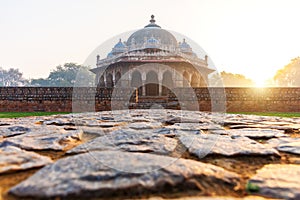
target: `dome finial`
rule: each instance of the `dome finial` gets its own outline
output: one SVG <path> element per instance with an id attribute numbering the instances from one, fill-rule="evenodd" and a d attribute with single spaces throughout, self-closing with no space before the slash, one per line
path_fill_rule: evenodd
<path id="1" fill-rule="evenodd" d="M 157 21 L 153 18 L 156 16 L 152 15 L 151 16 L 150 24 L 149 24 L 143 28 L 151 27 L 162 28 L 154 22 L 156 22 Z"/>
<path id="2" fill-rule="evenodd" d="M 150 23 L 155 23 L 155 19 L 153 18 L 156 16 L 152 15 L 151 14 L 151 18 Z"/>

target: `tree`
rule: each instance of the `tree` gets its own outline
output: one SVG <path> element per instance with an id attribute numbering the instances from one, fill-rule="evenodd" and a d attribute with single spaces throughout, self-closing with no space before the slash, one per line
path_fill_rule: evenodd
<path id="1" fill-rule="evenodd" d="M 297 58 L 292 59 L 290 63 L 285 66 L 284 67 L 284 68 L 278 70 L 273 78 L 276 85 L 279 86 L 300 86 L 300 57 L 295 57 Z"/>
<path id="2" fill-rule="evenodd" d="M 31 86 L 49 86 L 49 81 L 46 79 L 40 78 L 38 79 L 32 79 L 30 83 Z"/>
<path id="3" fill-rule="evenodd" d="M 7 70 L 0 68 L 0 86 L 23 86 L 28 84 L 28 79 L 27 81 L 24 77 L 23 79 L 23 74 L 17 69 L 11 68 Z"/>
<path id="4" fill-rule="evenodd" d="M 94 75 L 90 72 L 88 67 L 83 66 L 73 63 L 66 63 L 62 66 L 60 65 L 56 67 L 56 69 L 52 71 L 46 79 L 34 79 L 31 81 L 31 85 L 36 86 L 47 86 L 66 87 L 73 87 L 75 83 L 79 86 L 93 86 L 94 84 Z"/>
<path id="5" fill-rule="evenodd" d="M 216 86 L 221 87 L 219 86 L 230 87 L 252 87 L 255 85 L 253 81 L 250 79 L 241 74 L 234 74 L 223 71 L 219 74 L 214 74 L 210 79 L 209 77 L 210 86 Z"/>

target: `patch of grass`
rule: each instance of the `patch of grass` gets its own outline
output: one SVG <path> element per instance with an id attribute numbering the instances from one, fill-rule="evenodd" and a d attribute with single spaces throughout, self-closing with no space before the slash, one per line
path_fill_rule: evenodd
<path id="1" fill-rule="evenodd" d="M 58 114 L 66 114 L 69 112 L 0 112 L 0 118 L 15 118 L 20 117 L 37 116 L 46 116 Z"/>
<path id="2" fill-rule="evenodd" d="M 259 186 L 253 183 L 249 182 L 248 182 L 246 186 L 246 191 L 249 193 L 254 193 L 259 192 Z"/>
<path id="3" fill-rule="evenodd" d="M 292 113 L 276 112 L 229 112 L 232 114 L 240 114 L 253 115 L 266 116 L 270 116 L 285 117 L 300 117 L 300 113 Z"/>

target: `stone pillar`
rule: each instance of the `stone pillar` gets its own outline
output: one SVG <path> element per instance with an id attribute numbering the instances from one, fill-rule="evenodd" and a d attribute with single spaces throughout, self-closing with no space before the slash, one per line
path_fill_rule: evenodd
<path id="1" fill-rule="evenodd" d="M 143 71 L 141 73 L 142 78 L 141 76 L 142 80 L 142 95 L 145 96 L 146 96 L 146 85 L 145 87 L 146 81 L 146 73 L 147 72 Z"/>
<path id="2" fill-rule="evenodd" d="M 158 77 L 159 91 L 159 96 L 162 96 L 162 81 L 163 77 L 162 73 L 158 73 Z"/>
<path id="3" fill-rule="evenodd" d="M 112 73 L 113 78 L 112 82 L 113 84 L 113 88 L 115 85 L 115 73 L 116 75 L 115 70 L 113 70 Z"/>
<path id="4" fill-rule="evenodd" d="M 142 96 L 146 96 L 146 92 L 145 81 L 142 81 Z"/>
<path id="5" fill-rule="evenodd" d="M 107 87 L 106 76 L 106 70 L 103 74 L 104 79 L 104 83 L 105 87 Z"/>
<path id="6" fill-rule="evenodd" d="M 99 73 L 96 73 L 95 82 L 96 87 L 99 83 L 100 81 Z"/>
<path id="7" fill-rule="evenodd" d="M 162 96 L 162 81 L 159 81 L 159 96 Z"/>

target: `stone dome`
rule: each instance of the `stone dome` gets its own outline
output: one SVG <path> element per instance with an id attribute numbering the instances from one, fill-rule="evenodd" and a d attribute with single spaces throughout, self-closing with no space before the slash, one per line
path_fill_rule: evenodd
<path id="1" fill-rule="evenodd" d="M 112 58 L 114 56 L 112 52 L 110 52 L 107 54 L 107 58 Z"/>
<path id="2" fill-rule="evenodd" d="M 113 47 L 112 52 L 114 54 L 122 53 L 126 51 L 127 49 L 127 48 L 123 42 L 122 43 L 121 39 L 119 39 L 119 42 Z"/>
<path id="3" fill-rule="evenodd" d="M 177 47 L 177 41 L 175 37 L 171 33 L 166 30 L 162 29 L 160 26 L 155 23 L 154 16 L 152 15 L 151 17 L 150 24 L 149 24 L 142 29 L 139 30 L 135 32 L 128 38 L 127 43 L 128 46 L 137 45 L 143 45 L 148 39 L 153 38 L 160 42 L 160 44 L 164 45 L 169 46 Z"/>
<path id="4" fill-rule="evenodd" d="M 192 49 L 189 44 L 185 41 L 185 40 L 184 38 L 182 43 L 180 42 L 179 44 L 179 48 L 181 52 L 186 53 L 193 53 Z"/>
<path id="5" fill-rule="evenodd" d="M 148 39 L 145 45 L 146 48 L 159 48 L 160 42 L 156 39 L 154 37 L 150 37 L 152 38 Z"/>

